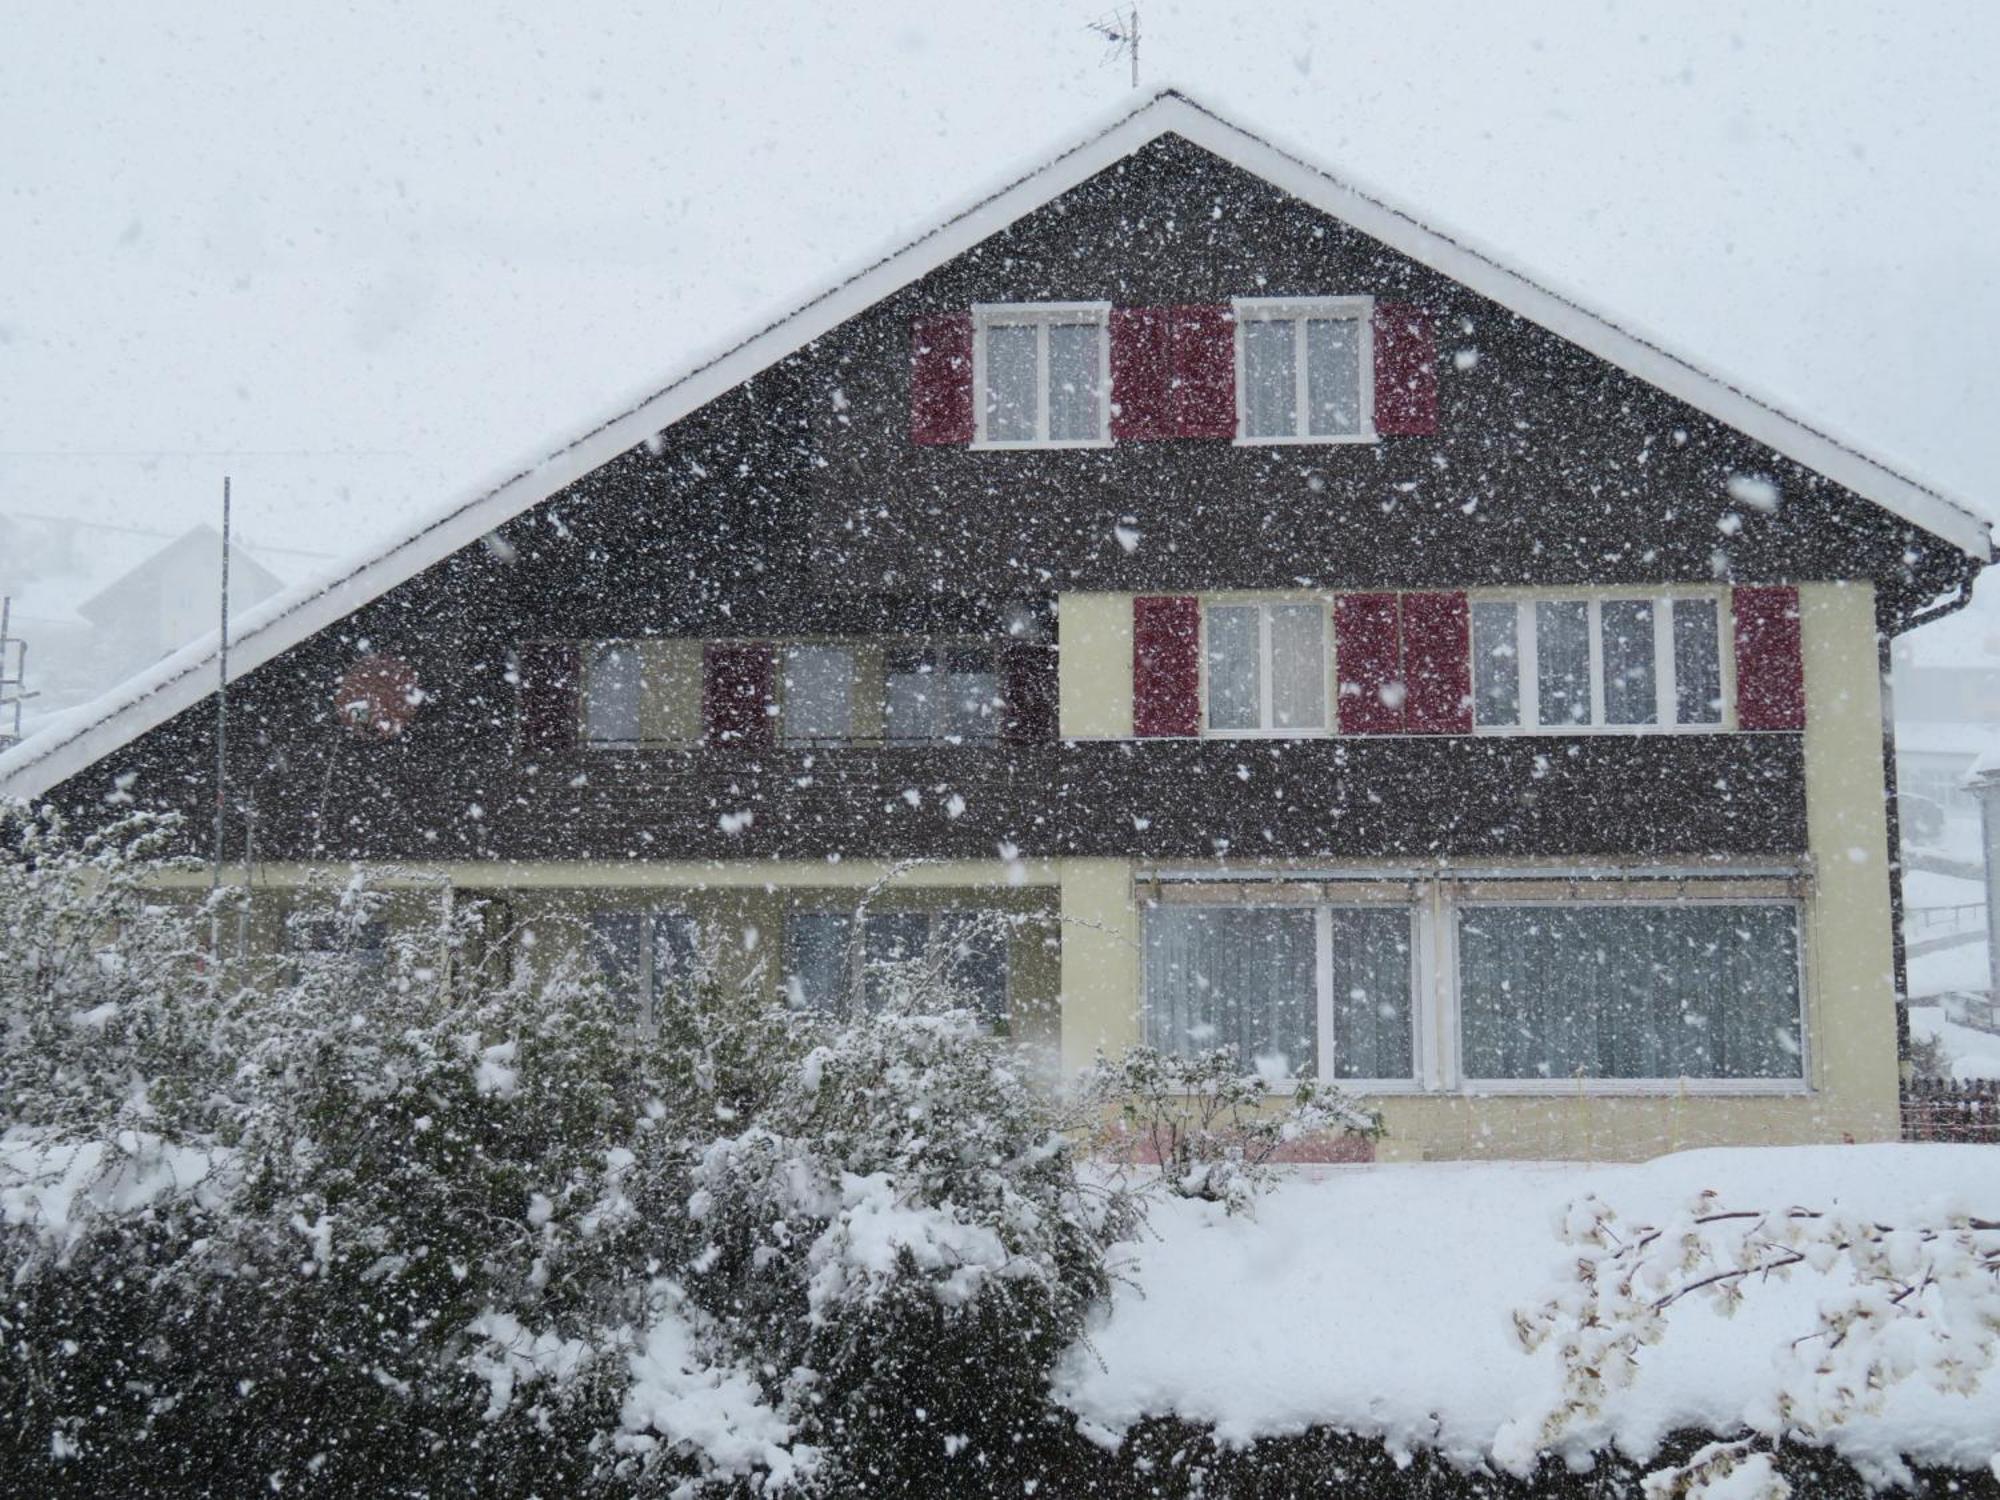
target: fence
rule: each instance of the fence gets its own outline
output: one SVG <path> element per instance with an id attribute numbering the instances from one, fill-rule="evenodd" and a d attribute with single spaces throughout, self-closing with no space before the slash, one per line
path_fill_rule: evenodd
<path id="1" fill-rule="evenodd" d="M 1901 1101 L 1902 1135 L 1906 1141 L 2000 1144 L 2000 1081 L 1951 1081 L 1918 1079 L 1907 1084 Z"/>

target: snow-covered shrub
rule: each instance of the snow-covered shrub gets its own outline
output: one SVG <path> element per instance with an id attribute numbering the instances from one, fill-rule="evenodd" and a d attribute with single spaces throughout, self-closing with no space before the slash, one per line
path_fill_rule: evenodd
<path id="1" fill-rule="evenodd" d="M 173 819 L 137 813 L 80 839 L 71 835 L 56 812 L 0 804 L 0 1130 L 22 1126 L 59 1135 L 80 1132 L 105 1140 L 124 1130 L 151 1133 L 223 1126 L 233 1059 L 227 1022 L 232 996 L 217 987 L 205 961 L 208 915 L 199 899 L 177 899 L 160 888 L 159 880 L 184 866 L 165 852 L 177 826 Z"/>
<path id="2" fill-rule="evenodd" d="M 849 1484 L 901 1474 L 974 1472 L 1006 1454 L 1045 1410 L 1046 1376 L 1059 1352 L 1082 1333 L 1087 1308 L 1108 1289 L 1105 1246 L 1132 1229 L 1130 1200 L 1083 1178 L 1057 1100 L 1032 1086 L 1007 1043 L 991 1036 L 947 988 L 929 989 L 912 981 L 891 987 L 882 1010 L 831 1026 L 787 1070 L 753 1121 L 710 1142 L 696 1165 L 690 1211 L 707 1240 L 682 1276 L 687 1298 L 726 1332 L 737 1365 L 760 1371 L 796 1438 Z"/>
<path id="3" fill-rule="evenodd" d="M 1161 1184 L 1174 1195 L 1224 1203 L 1233 1213 L 1247 1207 L 1268 1178 L 1272 1161 L 1287 1145 L 1327 1135 L 1374 1139 L 1382 1133 L 1381 1115 L 1336 1086 L 1308 1078 L 1275 1080 L 1261 1072 L 1245 1075 L 1233 1049 L 1214 1049 L 1190 1056 L 1142 1046 L 1130 1048 L 1115 1060 L 1099 1057 L 1084 1079 L 1084 1093 L 1110 1120 L 1106 1144 L 1113 1152 L 1159 1165 Z"/>
<path id="4" fill-rule="evenodd" d="M 1677 1215 L 1658 1224 L 1628 1222 L 1594 1194 L 1573 1203 L 1561 1226 L 1562 1239 L 1575 1248 L 1573 1280 L 1545 1302 L 1515 1313 L 1516 1334 L 1527 1351 L 1553 1343 L 1563 1366 L 1562 1390 L 1538 1426 L 1524 1424 L 1509 1440 L 1517 1456 L 1550 1449 L 1574 1432 L 1590 1433 L 1613 1393 L 1632 1384 L 1644 1349 L 1667 1338 L 1670 1309 L 1684 1300 L 1701 1298 L 1728 1316 L 1760 1285 L 1787 1279 L 1796 1267 L 1839 1279 L 1816 1304 L 1816 1321 L 1784 1346 L 1761 1352 L 1778 1363 L 1779 1390 L 1747 1437 L 1709 1445 L 1684 1464 L 1650 1477 L 1648 1495 L 1785 1497 L 1793 1493 L 1767 1454 L 1793 1441 L 1838 1447 L 1849 1424 L 1879 1411 L 1890 1389 L 1913 1378 L 1945 1393 L 1972 1393 L 2000 1358 L 2000 1221 L 1955 1214 L 1924 1222 L 1881 1224 L 1836 1210 L 1727 1208 L 1713 1192 L 1702 1192 Z M 1896 1454 L 1861 1450 L 1848 1454 L 1862 1474 L 1876 1484 L 1908 1485 L 1911 1475 Z M 1993 1457 L 2000 1474 L 2000 1441 Z"/>

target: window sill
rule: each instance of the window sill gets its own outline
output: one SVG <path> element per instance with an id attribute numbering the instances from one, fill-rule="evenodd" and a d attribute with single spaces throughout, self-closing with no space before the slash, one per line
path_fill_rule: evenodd
<path id="1" fill-rule="evenodd" d="M 1108 449 L 1116 445 L 1114 439 L 1107 436 L 1098 439 L 1064 440 L 999 441 L 976 439 L 967 445 L 970 452 L 1005 452 Z"/>
<path id="2" fill-rule="evenodd" d="M 1475 725 L 1470 733 L 1478 737 L 1519 738 L 1695 736 L 1742 733 L 1728 724 L 1645 724 L 1617 725 L 1569 724 L 1565 725 Z"/>
<path id="3" fill-rule="evenodd" d="M 1239 435 L 1232 439 L 1232 445 L 1239 447 L 1324 446 L 1373 444 L 1379 441 L 1379 434 L 1371 430 L 1352 434 L 1325 436 L 1247 436 Z"/>
<path id="4" fill-rule="evenodd" d="M 1815 1090 L 1803 1079 L 1689 1079 L 1484 1080 L 1464 1080 L 1456 1089 L 1445 1091 L 1460 1097 L 1611 1097 L 1660 1098 L 1680 1096 L 1809 1097 Z"/>

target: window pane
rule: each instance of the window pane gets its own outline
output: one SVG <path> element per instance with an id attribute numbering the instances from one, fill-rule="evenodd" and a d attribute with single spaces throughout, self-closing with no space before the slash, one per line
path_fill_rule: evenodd
<path id="1" fill-rule="evenodd" d="M 945 947 L 948 979 L 972 1002 L 979 1015 L 991 1024 L 1003 1024 L 1008 1018 L 1008 941 L 1003 919 L 990 914 L 955 912 L 938 915 L 933 926 L 936 940 Z"/>
<path id="2" fill-rule="evenodd" d="M 1718 607 L 1714 600 L 1679 599 L 1673 602 L 1672 611 L 1675 662 L 1676 719 L 1682 724 L 1719 724 L 1722 720 L 1722 692 L 1719 647 Z"/>
<path id="3" fill-rule="evenodd" d="M 854 653 L 850 648 L 833 646 L 795 646 L 786 650 L 782 728 L 785 740 L 791 743 L 810 743 L 823 740 L 843 740 L 851 737 L 853 718 Z"/>
<path id="4" fill-rule="evenodd" d="M 1590 718 L 1589 648 L 1587 604 L 1582 601 L 1554 601 L 1536 603 L 1539 723 L 1549 726 L 1587 724 Z"/>
<path id="5" fill-rule="evenodd" d="M 1294 436 L 1298 431 L 1296 404 L 1295 325 L 1292 321 L 1249 319 L 1243 323 L 1244 377 L 1244 435 L 1253 437 Z"/>
<path id="6" fill-rule="evenodd" d="M 1032 441 L 1036 435 L 1037 399 L 1037 328 L 1032 325 L 990 325 L 986 330 L 986 439 L 993 442 Z"/>
<path id="7" fill-rule="evenodd" d="M 1057 440 L 1091 440 L 1101 437 L 1099 408 L 1100 350 L 1101 328 L 1095 324 L 1053 324 L 1048 329 L 1050 373 L 1049 402 L 1050 439 Z"/>
<path id="8" fill-rule="evenodd" d="M 1259 728 L 1260 721 L 1258 611 L 1254 606 L 1229 606 L 1209 608 L 1206 618 L 1209 728 L 1218 730 Z"/>
<path id="9" fill-rule="evenodd" d="M 586 687 L 586 734 L 590 742 L 597 744 L 635 743 L 639 737 L 641 675 L 638 651 L 632 645 L 620 644 L 603 647 L 591 657 Z"/>
<path id="10" fill-rule="evenodd" d="M 967 741 L 989 741 L 997 738 L 1001 716 L 1000 685 L 990 650 L 975 647 L 954 649 L 947 658 L 948 671 L 941 685 L 942 733 Z"/>
<path id="11" fill-rule="evenodd" d="M 863 932 L 864 1000 L 870 1010 L 878 1009 L 897 986 L 897 967 L 922 961 L 927 954 L 930 917 L 922 912 L 872 913 L 865 920 Z"/>
<path id="12" fill-rule="evenodd" d="M 838 1014 L 846 1010 L 850 986 L 848 967 L 853 920 L 843 913 L 793 912 L 785 919 L 784 942 L 785 991 L 792 1007 Z"/>
<path id="13" fill-rule="evenodd" d="M 938 737 L 941 718 L 939 702 L 940 676 L 925 659 L 919 657 L 899 662 L 892 661 L 885 675 L 885 736 L 892 741 L 928 741 Z"/>
<path id="14" fill-rule="evenodd" d="M 1145 916 L 1146 1028 L 1149 1045 L 1187 1055 L 1219 1047 L 1233 1048 L 1245 1066 L 1259 1065 L 1301 1077 L 1316 1073 L 1315 922 L 1311 908 L 1214 908 L 1153 906 Z"/>
<path id="15" fill-rule="evenodd" d="M 1405 1079 L 1413 1076 L 1411 913 L 1405 908 L 1330 909 L 1334 1076 L 1347 1079 Z"/>
<path id="16" fill-rule="evenodd" d="M 1646 600 L 1609 600 L 1600 606 L 1606 723 L 1613 724 L 1650 724 L 1658 721 L 1655 663 L 1654 604 Z"/>
<path id="17" fill-rule="evenodd" d="M 653 950 L 652 1009 L 646 1020 L 654 1020 L 670 1006 L 683 1006 L 692 1000 L 692 986 L 697 972 L 697 934 L 694 919 L 685 913 L 658 913 L 652 921 Z"/>
<path id="18" fill-rule="evenodd" d="M 1593 905 L 1474 908 L 1461 916 L 1459 950 L 1462 1039 L 1466 1076 L 1476 1079 L 1549 1079 L 1797 1078 L 1801 1076 L 1796 919 L 1792 908 L 1779 905 L 1647 906 Z"/>
<path id="19" fill-rule="evenodd" d="M 1483 725 L 1516 725 L 1520 722 L 1518 623 L 1518 606 L 1512 603 L 1474 603 L 1471 609 L 1476 723 Z"/>
<path id="20" fill-rule="evenodd" d="M 1306 323 L 1309 433 L 1315 436 L 1342 436 L 1360 432 L 1360 322 L 1352 318 L 1310 320 Z"/>
<path id="21" fill-rule="evenodd" d="M 592 955 L 608 988 L 624 1002 L 635 1019 L 645 1014 L 640 988 L 643 977 L 641 963 L 645 921 L 642 913 L 596 913 L 591 919 Z"/>
<path id="22" fill-rule="evenodd" d="M 1280 605 L 1271 607 L 1273 728 L 1322 728 L 1325 722 L 1324 616 L 1320 606 L 1314 605 Z"/>

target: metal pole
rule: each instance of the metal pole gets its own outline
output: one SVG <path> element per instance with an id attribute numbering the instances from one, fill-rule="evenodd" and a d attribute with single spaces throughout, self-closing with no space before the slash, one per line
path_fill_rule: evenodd
<path id="1" fill-rule="evenodd" d="M 216 740 L 216 771 L 211 892 L 219 891 L 224 850 L 226 788 L 228 653 L 229 629 L 229 565 L 231 506 L 231 481 L 226 475 L 223 482 L 222 539 L 220 582 L 220 629 Z"/>
<path id="2" fill-rule="evenodd" d="M 1131 67 L 1131 86 L 1135 91 L 1139 85 L 1139 9 L 1135 2 L 1131 11 L 1130 37 Z"/>

